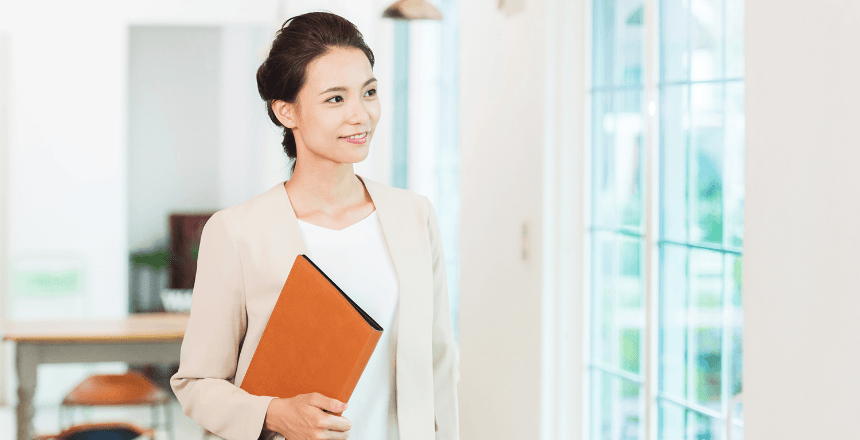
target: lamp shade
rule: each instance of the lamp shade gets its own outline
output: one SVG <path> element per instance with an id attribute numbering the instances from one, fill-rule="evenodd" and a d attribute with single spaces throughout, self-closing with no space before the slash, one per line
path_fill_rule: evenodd
<path id="1" fill-rule="evenodd" d="M 441 12 L 434 6 L 425 0 L 399 0 L 387 8 L 383 13 L 383 17 L 390 18 L 408 20 L 428 19 L 435 20 L 440 20 L 443 18 Z"/>

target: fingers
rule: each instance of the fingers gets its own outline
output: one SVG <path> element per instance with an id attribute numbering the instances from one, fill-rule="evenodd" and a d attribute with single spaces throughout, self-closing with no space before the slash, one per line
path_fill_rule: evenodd
<path id="1" fill-rule="evenodd" d="M 327 397 L 319 393 L 314 392 L 312 395 L 311 404 L 318 407 L 323 410 L 332 413 L 337 413 L 341 412 L 347 408 L 347 404 L 336 399 Z"/>
<path id="2" fill-rule="evenodd" d="M 324 428 L 333 431 L 341 432 L 348 431 L 352 428 L 351 423 L 346 417 L 335 416 L 331 416 L 326 416 L 323 418 L 324 422 Z"/>
<path id="3" fill-rule="evenodd" d="M 329 439 L 344 440 L 348 438 L 349 434 L 349 432 L 342 432 L 330 431 L 328 432 L 329 436 L 325 438 Z"/>
<path id="4" fill-rule="evenodd" d="M 336 399 L 325 396 L 319 393 L 312 393 L 311 400 L 311 404 L 323 410 L 325 414 L 320 418 L 320 428 L 329 430 L 338 434 L 345 433 L 351 429 L 351 422 L 346 418 L 332 413 L 341 413 L 346 409 L 347 404 Z M 347 438 L 345 437 L 332 437 L 335 438 Z"/>

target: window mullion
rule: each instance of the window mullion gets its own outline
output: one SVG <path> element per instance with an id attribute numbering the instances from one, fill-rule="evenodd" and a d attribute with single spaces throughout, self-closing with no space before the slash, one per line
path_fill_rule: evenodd
<path id="1" fill-rule="evenodd" d="M 727 18 L 727 0 L 722 1 L 721 23 L 722 79 L 722 115 L 723 143 L 722 166 L 723 172 L 721 176 L 723 189 L 722 196 L 722 217 L 723 221 L 722 236 L 723 248 L 729 247 L 731 239 L 729 232 L 730 220 L 730 208 L 727 202 L 732 199 L 727 195 L 731 194 L 731 190 L 726 190 L 735 184 L 727 179 L 730 175 L 728 163 L 731 159 L 727 149 L 728 119 L 727 82 L 727 37 L 728 33 Z M 721 361 L 721 403 L 722 413 L 729 418 L 728 407 L 732 397 L 732 386 L 731 375 L 732 355 L 731 346 L 733 335 L 733 329 L 731 323 L 731 301 L 729 285 L 731 279 L 728 271 L 727 254 L 722 254 L 722 320 Z M 730 432 L 723 432 L 723 438 L 727 438 Z"/>
<path id="2" fill-rule="evenodd" d="M 658 116 L 659 42 L 658 0 L 645 0 L 644 9 L 645 39 L 644 76 L 645 85 L 644 114 L 646 123 L 645 132 L 645 162 L 643 171 L 645 203 L 645 241 L 644 245 L 645 259 L 645 311 L 646 315 L 644 343 L 644 405 L 644 440 L 657 440 L 658 426 L 657 410 L 658 374 L 658 343 L 659 327 L 658 322 L 659 251 L 658 247 L 659 233 L 659 143 Z"/>

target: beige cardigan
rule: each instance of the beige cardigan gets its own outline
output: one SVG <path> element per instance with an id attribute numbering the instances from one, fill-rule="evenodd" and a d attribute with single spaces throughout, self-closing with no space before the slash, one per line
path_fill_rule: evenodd
<path id="1" fill-rule="evenodd" d="M 296 256 L 306 252 L 298 223 L 282 181 L 269 190 L 241 204 L 216 212 L 205 224 L 200 245 L 190 319 L 182 345 L 179 371 L 171 378 L 171 385 L 185 413 L 206 429 L 228 440 L 284 438 L 263 428 L 266 411 L 272 397 L 250 395 L 239 387 L 276 301 Z M 427 198 L 414 192 L 393 187 L 360 176 L 374 203 L 399 280 L 400 289 L 396 345 L 395 382 L 400 440 L 459 440 L 458 403 L 457 399 L 458 361 L 451 321 L 443 253 L 435 210 Z"/>

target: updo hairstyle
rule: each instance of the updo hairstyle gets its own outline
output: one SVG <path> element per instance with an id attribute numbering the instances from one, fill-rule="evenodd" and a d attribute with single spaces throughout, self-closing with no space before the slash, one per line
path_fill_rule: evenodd
<path id="1" fill-rule="evenodd" d="M 258 68 L 256 77 L 259 94 L 266 104 L 268 115 L 274 124 L 284 128 L 283 148 L 288 157 L 293 160 L 291 174 L 295 169 L 297 152 L 295 138 L 292 130 L 283 126 L 272 110 L 272 103 L 277 100 L 295 104 L 298 93 L 305 84 L 308 65 L 317 58 L 338 47 L 362 49 L 373 68 L 374 62 L 374 55 L 363 39 L 362 35 L 354 24 L 342 17 L 329 12 L 311 12 L 288 19 L 277 33 L 266 60 Z"/>

